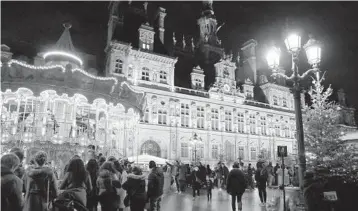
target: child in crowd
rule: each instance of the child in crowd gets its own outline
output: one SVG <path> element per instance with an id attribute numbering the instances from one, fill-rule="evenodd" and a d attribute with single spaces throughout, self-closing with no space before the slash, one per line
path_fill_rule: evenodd
<path id="1" fill-rule="evenodd" d="M 208 201 L 210 201 L 212 197 L 212 195 L 213 183 L 212 178 L 211 178 L 208 176 L 206 176 L 206 181 L 207 195 Z"/>

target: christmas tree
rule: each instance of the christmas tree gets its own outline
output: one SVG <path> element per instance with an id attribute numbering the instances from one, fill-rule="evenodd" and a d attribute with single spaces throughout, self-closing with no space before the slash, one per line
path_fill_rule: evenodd
<path id="1" fill-rule="evenodd" d="M 344 141 L 340 139 L 347 131 L 340 123 L 340 107 L 337 103 L 333 102 L 328 99 L 332 94 L 333 90 L 330 85 L 326 90 L 322 84 L 323 78 L 313 79 L 313 85 L 308 92 L 311 98 L 312 104 L 304 108 L 304 119 L 305 146 L 308 157 L 308 168 L 320 166 L 330 169 L 330 176 L 337 176 L 341 177 L 346 181 L 357 181 L 357 169 L 358 165 L 357 158 L 357 148 L 348 144 Z"/>

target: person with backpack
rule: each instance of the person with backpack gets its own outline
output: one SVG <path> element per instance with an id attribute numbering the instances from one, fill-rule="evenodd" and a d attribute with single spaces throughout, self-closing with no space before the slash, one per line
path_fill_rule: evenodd
<path id="1" fill-rule="evenodd" d="M 22 195 L 22 190 L 23 184 L 21 179 L 16 176 L 14 172 L 15 172 L 20 162 L 19 158 L 15 154 L 11 153 L 10 154 L 6 154 L 1 157 L 1 210 L 6 211 L 22 211 L 23 200 Z"/>
<path id="2" fill-rule="evenodd" d="M 158 211 L 160 210 L 161 196 L 163 195 L 164 177 L 163 172 L 157 167 L 155 162 L 150 160 L 149 164 L 149 168 L 151 169 L 150 173 L 148 177 L 148 188 L 147 195 L 150 205 L 150 210 L 153 211 Z"/>
<path id="3" fill-rule="evenodd" d="M 268 173 L 263 162 L 260 166 L 259 164 L 255 173 L 255 179 L 257 184 L 260 200 L 261 201 L 260 206 L 265 206 L 266 204 L 267 194 L 266 190 L 266 186 L 268 178 Z"/>
<path id="4" fill-rule="evenodd" d="M 25 200 L 23 211 L 47 211 L 49 203 L 55 198 L 57 197 L 58 193 L 55 176 L 51 168 L 44 166 L 47 160 L 47 153 L 43 151 L 38 151 L 34 156 L 34 161 L 35 165 L 33 168 L 29 168 L 27 172 L 24 175 L 23 179 L 25 196 L 24 200 Z"/>
<path id="5" fill-rule="evenodd" d="M 246 189 L 247 185 L 246 179 L 244 174 L 239 168 L 239 163 L 235 162 L 233 166 L 233 168 L 229 173 L 227 179 L 227 192 L 231 195 L 232 199 L 232 207 L 233 211 L 236 211 L 236 198 L 237 200 L 238 206 L 238 210 L 242 210 L 242 196 L 244 193 Z"/>
<path id="6" fill-rule="evenodd" d="M 145 193 L 146 184 L 145 180 L 146 176 L 142 175 L 142 171 L 139 167 L 135 166 L 132 170 L 132 174 L 128 174 L 127 181 L 122 185 L 123 189 L 127 191 L 127 195 L 124 201 L 125 206 L 127 207 L 129 206 L 131 211 L 144 211 L 144 209 L 146 201 L 146 191 Z"/>
<path id="7" fill-rule="evenodd" d="M 121 188 L 121 184 L 116 174 L 117 172 L 115 169 L 113 162 L 106 161 L 108 162 L 104 162 L 100 168 L 99 173 L 98 180 L 97 178 L 98 197 L 101 207 L 101 211 L 117 211 L 120 203 L 119 190 Z"/>

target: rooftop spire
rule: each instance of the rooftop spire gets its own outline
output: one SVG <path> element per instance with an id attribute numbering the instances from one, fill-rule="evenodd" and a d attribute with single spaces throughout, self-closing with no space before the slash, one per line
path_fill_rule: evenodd
<path id="1" fill-rule="evenodd" d="M 76 51 L 73 44 L 70 33 L 70 28 L 73 26 L 69 23 L 64 23 L 63 26 L 64 26 L 64 30 L 61 36 L 57 42 L 55 46 L 57 51 L 58 50 L 64 51 L 70 53 L 76 53 Z"/>
<path id="2" fill-rule="evenodd" d="M 82 67 L 83 62 L 82 61 L 77 55 L 78 55 L 74 47 L 69 30 L 72 26 L 70 23 L 64 23 L 63 25 L 65 29 L 64 30 L 61 36 L 51 51 L 47 52 L 43 55 L 44 59 L 45 59 L 50 56 L 52 61 L 56 56 L 56 60 L 70 61 L 68 59 L 76 61 L 76 63 L 79 63 Z"/>

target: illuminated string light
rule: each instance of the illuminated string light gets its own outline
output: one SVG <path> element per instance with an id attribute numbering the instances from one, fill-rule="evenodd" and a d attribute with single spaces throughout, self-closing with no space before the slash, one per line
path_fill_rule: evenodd
<path id="1" fill-rule="evenodd" d="M 72 54 L 66 52 L 60 51 L 52 51 L 45 53 L 43 56 L 44 59 L 46 59 L 46 57 L 51 56 L 62 56 L 69 57 L 79 62 L 81 66 L 83 64 L 82 60 L 78 57 Z"/>
<path id="2" fill-rule="evenodd" d="M 38 66 L 30 65 L 24 62 L 17 60 L 12 59 L 12 61 L 11 59 L 9 63 L 8 61 L 8 66 L 11 67 L 12 63 L 17 64 L 24 67 L 32 69 L 41 70 L 50 69 L 59 68 L 63 71 L 61 72 L 65 72 L 65 67 L 61 65 L 52 65 L 42 66 Z"/>

